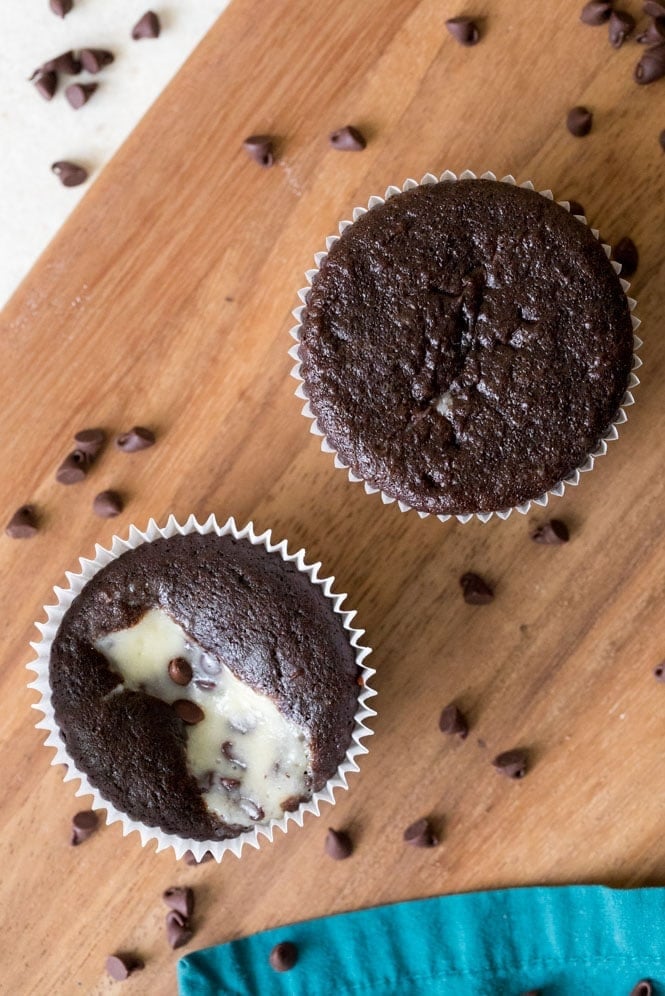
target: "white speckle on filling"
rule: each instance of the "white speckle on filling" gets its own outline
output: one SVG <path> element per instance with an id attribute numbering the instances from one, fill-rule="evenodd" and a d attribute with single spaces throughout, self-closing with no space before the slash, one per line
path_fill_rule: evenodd
<path id="1" fill-rule="evenodd" d="M 290 800 L 309 794 L 309 743 L 306 733 L 283 715 L 269 697 L 254 690 L 234 676 L 224 664 L 206 654 L 167 613 L 159 609 L 150 609 L 134 626 L 102 636 L 95 641 L 95 647 L 108 658 L 115 672 L 122 676 L 125 688 L 150 694 L 168 703 L 184 698 L 196 703 L 205 716 L 198 724 L 186 726 L 188 767 L 199 783 L 208 808 L 227 823 L 248 827 L 281 817 Z M 175 683 L 169 675 L 169 662 L 175 658 L 184 658 L 192 668 L 192 680 L 185 686 Z"/>
<path id="2" fill-rule="evenodd" d="M 453 406 L 453 395 L 447 391 L 442 393 L 434 403 L 434 406 L 437 411 L 444 416 L 447 417 L 452 410 Z"/>

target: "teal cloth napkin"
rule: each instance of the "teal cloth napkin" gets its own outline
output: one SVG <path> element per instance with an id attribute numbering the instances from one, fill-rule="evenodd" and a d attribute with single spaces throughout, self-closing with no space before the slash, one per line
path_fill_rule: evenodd
<path id="1" fill-rule="evenodd" d="M 615 890 L 594 886 L 521 888 L 423 899 L 332 916 L 279 928 L 187 955 L 178 964 L 179 996 L 329 996 L 391 994 L 402 996 L 515 996 L 536 988 L 546 996 L 628 996 L 639 979 L 651 979 L 655 994 L 665 994 L 665 889 Z M 298 945 L 299 959 L 293 970 L 280 974 L 270 968 L 267 957 L 275 943 L 288 940 Z"/>

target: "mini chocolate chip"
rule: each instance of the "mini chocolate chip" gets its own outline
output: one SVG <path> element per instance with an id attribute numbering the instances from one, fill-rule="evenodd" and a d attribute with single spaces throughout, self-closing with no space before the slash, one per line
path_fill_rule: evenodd
<path id="1" fill-rule="evenodd" d="M 70 485 L 82 481 L 87 475 L 90 464 L 90 459 L 88 455 L 82 451 L 77 449 L 70 453 L 64 460 L 56 471 L 56 479 L 59 483 Z"/>
<path id="2" fill-rule="evenodd" d="M 135 956 L 123 953 L 118 953 L 110 956 L 106 959 L 106 970 L 109 976 L 116 981 L 124 981 L 134 972 L 143 969 L 143 962 Z"/>
<path id="3" fill-rule="evenodd" d="M 209 681 L 198 679 L 194 680 L 194 684 L 198 689 L 206 691 L 211 691 L 217 687 L 216 683 Z"/>
<path id="4" fill-rule="evenodd" d="M 661 18 L 665 18 L 665 3 L 659 2 L 659 0 L 645 0 L 642 9 L 645 14 L 655 19 Z"/>
<path id="5" fill-rule="evenodd" d="M 445 26 L 454 39 L 466 47 L 476 45 L 480 39 L 480 33 L 476 23 L 471 18 L 463 16 L 457 16 L 449 19 L 445 21 Z"/>
<path id="6" fill-rule="evenodd" d="M 658 45 L 665 40 L 665 17 L 661 17 L 656 19 L 652 19 L 647 29 L 638 35 L 635 40 L 640 44 L 649 45 Z"/>
<path id="7" fill-rule="evenodd" d="M 658 681 L 665 682 L 665 662 L 658 665 L 654 670 L 654 675 Z"/>
<path id="8" fill-rule="evenodd" d="M 665 75 L 665 42 L 646 49 L 634 70 L 634 79 L 638 84 L 645 85 L 655 81 L 659 79 Z"/>
<path id="9" fill-rule="evenodd" d="M 595 26 L 601 25 L 608 20 L 611 14 L 611 0 L 591 0 L 591 2 L 586 3 L 582 9 L 580 16 L 580 20 L 586 25 Z"/>
<path id="10" fill-rule="evenodd" d="M 167 889 L 163 894 L 163 900 L 170 908 L 179 912 L 185 917 L 190 917 L 194 910 L 194 893 L 191 887 L 178 887 L 174 886 Z"/>
<path id="11" fill-rule="evenodd" d="M 5 532 L 10 538 L 17 539 L 25 539 L 30 538 L 36 534 L 38 530 L 38 522 L 35 507 L 28 504 L 19 507 L 13 514 L 5 528 Z"/>
<path id="12" fill-rule="evenodd" d="M 74 187 L 80 185 L 86 181 L 88 177 L 88 173 L 84 167 L 69 161 L 57 161 L 51 165 L 51 170 L 59 179 L 63 186 L 68 187 Z"/>
<path id="13" fill-rule="evenodd" d="M 565 523 L 557 519 L 551 519 L 533 529 L 530 535 L 532 540 L 537 543 L 545 545 L 560 545 L 569 541 L 569 530 Z"/>
<path id="14" fill-rule="evenodd" d="M 469 571 L 460 578 L 464 601 L 468 604 L 475 605 L 484 605 L 490 603 L 494 597 L 493 589 L 478 575 Z"/>
<path id="15" fill-rule="evenodd" d="M 90 837 L 96 832 L 99 826 L 99 816 L 94 812 L 90 810 L 76 813 L 73 817 L 71 823 L 71 830 L 72 830 L 70 842 L 72 846 L 77 846 Z"/>
<path id="16" fill-rule="evenodd" d="M 339 831 L 329 828 L 326 836 L 324 845 L 325 853 L 334 860 L 344 860 L 351 856 L 353 849 L 353 845 L 350 837 L 348 833 L 344 831 Z"/>
<path id="17" fill-rule="evenodd" d="M 228 792 L 234 792 L 238 790 L 241 785 L 241 780 L 233 778 L 221 777 L 220 782 L 221 786 Z"/>
<path id="18" fill-rule="evenodd" d="M 629 13 L 615 9 L 611 14 L 609 21 L 609 36 L 610 44 L 616 48 L 620 48 L 623 43 L 630 35 L 634 31 L 636 24 L 635 20 Z"/>
<path id="19" fill-rule="evenodd" d="M 528 756 L 526 751 L 521 749 L 513 749 L 502 753 L 495 757 L 492 763 L 498 772 L 512 779 L 521 779 L 526 775 L 528 766 Z"/>
<path id="20" fill-rule="evenodd" d="M 252 135 L 245 139 L 243 143 L 243 147 L 253 161 L 263 167 L 271 167 L 274 162 L 274 153 L 272 136 L 267 135 Z"/>
<path id="21" fill-rule="evenodd" d="M 274 946 L 269 955 L 269 963 L 273 970 L 280 972 L 285 972 L 291 970 L 296 964 L 298 960 L 298 950 L 295 944 L 289 941 L 283 941 Z"/>
<path id="22" fill-rule="evenodd" d="M 52 71 L 66 75 L 76 75 L 80 73 L 81 69 L 81 63 L 72 50 L 69 50 L 45 62 L 41 68 L 44 71 Z"/>
<path id="23" fill-rule="evenodd" d="M 205 851 L 201 859 L 197 859 L 191 850 L 187 850 L 183 855 L 183 859 L 186 864 L 190 866 L 195 866 L 209 862 L 214 859 L 213 853 L 209 851 Z"/>
<path id="24" fill-rule="evenodd" d="M 92 74 L 98 73 L 105 67 L 114 61 L 114 54 L 108 50 L 87 48 L 80 51 L 80 63 L 84 70 Z"/>
<path id="25" fill-rule="evenodd" d="M 193 672 L 190 664 L 184 657 L 177 657 L 170 660 L 168 667 L 168 672 L 169 676 L 174 683 L 180 686 L 186 686 L 191 681 Z"/>
<path id="26" fill-rule="evenodd" d="M 332 132 L 329 137 L 330 144 L 335 148 L 341 151 L 360 151 L 365 149 L 367 144 L 366 140 L 361 132 L 353 126 L 349 125 Z"/>
<path id="27" fill-rule="evenodd" d="M 642 979 L 633 988 L 630 993 L 630 996 L 653 996 L 653 987 L 651 981 L 647 979 Z"/>
<path id="28" fill-rule="evenodd" d="M 250 799 L 245 797 L 240 799 L 240 806 L 252 821 L 258 821 L 263 819 L 265 815 L 263 808 Z"/>
<path id="29" fill-rule="evenodd" d="M 621 273 L 622 276 L 630 276 L 634 274 L 638 266 L 639 258 L 637 247 L 631 238 L 625 236 L 619 240 L 614 247 L 612 255 L 616 262 L 620 263 L 622 268 Z"/>
<path id="30" fill-rule="evenodd" d="M 422 818 L 407 827 L 403 835 L 404 841 L 412 846 L 429 848 L 438 845 L 439 842 L 431 827 L 429 820 L 426 818 Z"/>
<path id="31" fill-rule="evenodd" d="M 52 71 L 37 71 L 37 75 L 34 79 L 34 86 L 38 93 L 47 101 L 52 100 L 57 88 L 57 74 Z"/>
<path id="32" fill-rule="evenodd" d="M 92 458 L 96 457 L 103 447 L 106 441 L 106 433 L 101 429 L 85 429 L 75 433 L 74 440 L 77 448 L 87 454 Z"/>
<path id="33" fill-rule="evenodd" d="M 467 737 L 469 729 L 467 719 L 455 703 L 449 703 L 443 710 L 440 716 L 439 723 L 439 729 L 444 733 L 450 735 L 457 735 L 461 740 Z"/>
<path id="34" fill-rule="evenodd" d="M 168 943 L 173 950 L 183 946 L 189 942 L 193 935 L 187 918 L 178 911 L 172 908 L 166 916 L 166 930 Z"/>
<path id="35" fill-rule="evenodd" d="M 196 725 L 204 719 L 205 715 L 200 706 L 190 700 L 184 699 L 178 699 L 173 702 L 172 705 L 176 713 L 182 721 L 189 725 Z"/>
<path id="36" fill-rule="evenodd" d="M 118 491 L 101 491 L 92 499 L 92 511 L 102 519 L 113 519 L 122 512 L 124 505 L 121 497 L 118 493 Z"/>
<path id="37" fill-rule="evenodd" d="M 127 432 L 122 434 L 116 438 L 116 446 L 125 452 L 136 452 L 151 447 L 156 442 L 155 435 L 151 430 L 141 426 L 134 426 Z"/>
<path id="38" fill-rule="evenodd" d="M 73 9 L 73 0 L 49 0 L 49 5 L 52 12 L 58 17 L 63 18 Z"/>
<path id="39" fill-rule="evenodd" d="M 65 91 L 65 95 L 72 108 L 76 110 L 79 109 L 88 102 L 98 87 L 98 83 L 83 84 L 79 83 L 69 84 Z"/>
<path id="40" fill-rule="evenodd" d="M 157 15 L 151 11 L 147 11 L 134 26 L 131 33 L 131 37 L 135 40 L 152 39 L 159 37 L 161 28 L 160 20 Z"/>
<path id="41" fill-rule="evenodd" d="M 221 751 L 226 758 L 238 767 L 246 770 L 246 764 L 237 758 L 234 753 L 234 744 L 230 741 L 224 741 L 221 747 Z"/>
<path id="42" fill-rule="evenodd" d="M 572 215 L 577 215 L 584 216 L 585 214 L 584 209 L 580 202 L 573 200 L 569 200 L 569 210 Z"/>
<path id="43" fill-rule="evenodd" d="M 574 137 L 584 137 L 591 131 L 593 120 L 593 115 L 586 107 L 580 106 L 575 106 L 567 114 L 566 124 L 569 131 Z"/>
<path id="44" fill-rule="evenodd" d="M 292 812 L 296 811 L 304 800 L 302 796 L 294 796 L 287 797 L 287 798 L 280 803 L 281 807 L 284 812 Z"/>

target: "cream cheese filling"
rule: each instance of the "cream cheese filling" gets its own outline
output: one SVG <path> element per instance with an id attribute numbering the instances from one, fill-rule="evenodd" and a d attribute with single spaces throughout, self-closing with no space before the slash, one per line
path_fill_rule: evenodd
<path id="1" fill-rule="evenodd" d="M 149 609 L 134 626 L 105 635 L 95 641 L 95 646 L 110 662 L 114 671 L 121 675 L 126 689 L 145 692 L 170 704 L 180 700 L 187 700 L 200 708 L 204 716 L 198 723 L 186 725 L 188 767 L 199 783 L 208 808 L 225 822 L 247 827 L 281 817 L 285 809 L 294 807 L 294 800 L 308 794 L 309 777 L 309 744 L 306 732 L 284 716 L 269 697 L 255 691 L 232 674 L 228 667 L 204 652 L 167 613 L 160 609 Z M 186 679 L 191 667 L 191 681 L 179 685 L 169 674 L 169 663 L 175 660 L 180 661 L 181 682 Z"/>

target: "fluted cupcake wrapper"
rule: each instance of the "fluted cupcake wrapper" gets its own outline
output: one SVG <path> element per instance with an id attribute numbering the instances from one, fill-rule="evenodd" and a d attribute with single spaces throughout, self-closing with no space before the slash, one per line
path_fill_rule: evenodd
<path id="1" fill-rule="evenodd" d="M 362 483 L 367 494 L 379 494 L 384 504 L 396 503 L 402 512 L 416 511 L 420 518 L 428 517 L 431 513 L 421 511 L 381 490 L 356 474 L 340 457 L 336 449 L 319 425 L 309 400 L 305 383 L 301 375 L 299 348 L 302 327 L 301 320 L 312 283 L 325 257 L 344 231 L 364 214 L 396 195 L 422 185 L 469 179 L 497 180 L 496 174 L 488 171 L 479 176 L 467 169 L 459 175 L 447 170 L 439 176 L 427 172 L 418 183 L 415 179 L 406 179 L 401 187 L 390 185 L 383 196 L 373 195 L 366 205 L 353 208 L 352 219 L 339 222 L 339 234 L 326 238 L 326 250 L 314 254 L 315 266 L 304 273 L 308 284 L 297 292 L 301 303 L 292 313 L 297 322 L 290 333 L 295 342 L 288 353 L 295 362 L 290 375 L 299 383 L 294 394 L 304 402 L 302 414 L 311 421 L 310 431 L 321 438 L 321 450 L 333 454 L 335 467 L 347 471 L 349 480 L 354 483 Z M 550 496 L 562 496 L 567 486 L 578 486 L 582 474 L 592 470 L 597 459 L 606 454 L 608 442 L 618 438 L 620 425 L 627 421 L 626 409 L 634 403 L 633 392 L 640 382 L 635 372 L 643 363 L 636 354 L 643 342 L 634 334 L 641 323 L 635 314 L 636 301 L 627 294 L 631 284 L 620 278 L 622 288 L 626 294 L 633 330 L 633 360 L 627 388 L 617 413 L 583 463 L 543 494 L 513 507 L 484 513 L 480 512 L 454 515 L 442 514 L 435 517 L 444 522 L 454 517 L 463 524 L 474 518 L 486 523 L 495 515 L 504 520 L 514 511 L 527 515 L 532 505 L 547 506 Z M 532 190 L 536 189 L 531 180 L 518 184 L 512 174 L 501 178 L 500 182 Z M 550 200 L 555 200 L 551 190 L 540 190 L 538 194 Z M 609 260 L 611 256 L 611 247 L 601 241 L 601 245 Z M 611 260 L 611 264 L 618 276 L 622 270 L 619 263 Z M 556 201 L 561 206 L 570 212 L 569 201 Z M 574 215 L 582 224 L 588 224 L 584 215 Z M 591 228 L 593 236 L 600 242 L 599 230 Z"/>
<path id="2" fill-rule="evenodd" d="M 36 727 L 47 732 L 45 745 L 56 749 L 51 764 L 63 764 L 66 769 L 64 781 L 79 780 L 76 796 L 92 795 L 92 809 L 106 809 L 106 824 L 121 822 L 124 837 L 136 830 L 143 845 L 154 840 L 157 852 L 171 847 L 179 859 L 189 849 L 198 861 L 209 851 L 218 862 L 229 851 L 239 857 L 245 846 L 258 848 L 265 839 L 272 841 L 276 830 L 286 831 L 294 824 L 302 826 L 306 812 L 319 816 L 322 803 L 335 804 L 335 791 L 348 788 L 348 775 L 358 770 L 358 757 L 368 752 L 363 740 L 374 733 L 365 723 L 377 714 L 367 703 L 377 693 L 368 685 L 375 672 L 364 663 L 371 650 L 360 642 L 365 632 L 352 626 L 356 613 L 342 608 L 346 595 L 333 593 L 334 577 L 320 576 L 321 563 L 307 564 L 304 549 L 289 554 L 286 541 L 273 542 L 270 530 L 257 535 L 251 522 L 240 530 L 231 517 L 221 527 L 213 514 L 201 525 L 193 515 L 181 526 L 172 514 L 162 528 L 151 518 L 144 532 L 132 524 L 126 539 L 114 535 L 110 549 L 96 545 L 94 559 L 80 558 L 81 573 L 66 572 L 68 587 L 55 587 L 56 604 L 45 606 L 47 622 L 36 624 L 42 638 L 32 644 L 36 657 L 27 667 L 38 675 L 28 686 L 39 693 L 41 699 L 31 707 L 44 714 Z M 146 542 L 196 532 L 203 534 L 231 535 L 236 539 L 245 539 L 292 563 L 316 585 L 330 602 L 334 612 L 340 617 L 356 656 L 359 673 L 358 707 L 355 715 L 351 741 L 344 760 L 323 788 L 297 809 L 263 825 L 258 825 L 234 838 L 222 841 L 198 841 L 167 833 L 134 820 L 103 797 L 84 772 L 80 771 L 68 754 L 55 718 L 49 680 L 49 666 L 51 645 L 65 613 L 77 595 L 98 571 L 114 559 Z"/>

